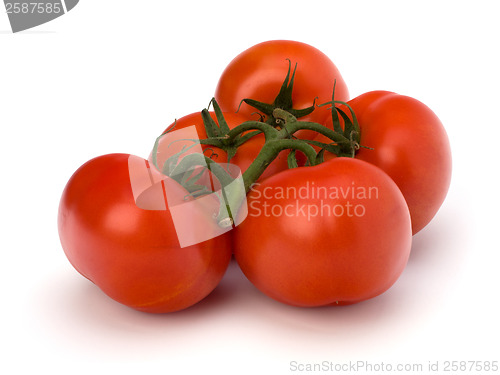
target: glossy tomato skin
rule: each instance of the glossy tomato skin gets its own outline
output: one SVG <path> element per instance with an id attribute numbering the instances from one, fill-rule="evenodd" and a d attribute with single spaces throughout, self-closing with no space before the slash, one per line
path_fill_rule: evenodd
<path id="1" fill-rule="evenodd" d="M 230 162 L 240 167 L 242 174 L 255 159 L 259 153 L 265 142 L 265 138 L 263 134 L 259 134 L 254 137 L 239 147 L 235 155 Z M 202 139 L 207 139 L 207 134 L 203 123 L 203 119 L 200 112 L 196 112 L 182 117 L 175 122 L 169 125 L 166 130 L 169 129 L 180 130 L 194 125 L 201 140 Z M 290 151 L 286 150 L 281 152 L 275 160 L 267 167 L 260 180 L 264 179 L 281 171 L 288 169 L 287 155 Z M 227 163 L 227 154 L 222 150 L 213 146 L 202 145 L 202 149 L 206 150 L 204 154 L 219 163 Z M 241 113 L 225 112 L 223 114 L 229 128 L 232 129 L 244 122 L 250 120 Z M 212 110 L 209 115 L 217 122 L 215 113 Z M 193 144 L 188 142 L 184 144 L 187 146 Z M 182 145 L 178 145 L 179 150 Z"/>
<path id="2" fill-rule="evenodd" d="M 316 48 L 301 42 L 286 40 L 273 40 L 260 43 L 242 52 L 230 62 L 222 74 L 218 83 L 215 94 L 215 98 L 224 111 L 240 113 L 250 118 L 256 109 L 245 104 L 239 105 L 243 99 L 248 98 L 267 103 L 272 103 L 280 90 L 287 73 L 289 65 L 287 58 L 291 61 L 293 67 L 297 62 L 297 68 L 294 83 L 292 99 L 294 109 L 309 108 L 317 97 L 316 104 L 331 101 L 335 79 L 336 80 L 335 99 L 344 101 L 348 100 L 349 96 L 347 87 L 339 71 L 330 58 Z M 300 119 L 320 123 L 324 120 L 327 108 L 318 108 L 311 114 Z"/>
<path id="3" fill-rule="evenodd" d="M 364 161 L 342 157 L 311 167 L 298 168 L 275 175 L 253 188 L 248 197 L 248 215 L 244 222 L 234 230 L 235 257 L 243 272 L 255 286 L 270 297 L 287 304 L 306 307 L 356 303 L 379 295 L 385 291 L 398 279 L 408 260 L 412 238 L 409 212 L 403 196 L 395 184 L 382 170 Z"/>
<path id="4" fill-rule="evenodd" d="M 109 154 L 92 159 L 79 168 L 70 179 L 63 192 L 58 212 L 58 226 L 61 243 L 67 257 L 75 269 L 98 286 L 102 291 L 115 300 L 137 310 L 153 313 L 165 313 L 184 309 L 198 302 L 210 293 L 219 283 L 230 261 L 231 251 L 228 237 L 223 235 L 195 245 L 181 248 L 169 210 L 147 210 L 139 208 L 135 203 L 131 187 L 128 166 L 129 154 Z M 193 230 L 202 224 L 193 223 Z"/>
<path id="5" fill-rule="evenodd" d="M 364 94 L 347 102 L 352 108 L 359 122 L 361 133 L 361 144 L 374 149 L 361 148 L 355 157 L 377 166 L 386 172 L 398 185 L 406 199 L 411 213 L 413 233 L 416 234 L 430 222 L 441 206 L 447 194 L 450 185 L 452 169 L 452 161 L 450 145 L 444 126 L 434 112 L 424 104 L 413 98 L 386 91 L 372 91 Z M 330 121 L 327 126 L 332 127 Z"/>

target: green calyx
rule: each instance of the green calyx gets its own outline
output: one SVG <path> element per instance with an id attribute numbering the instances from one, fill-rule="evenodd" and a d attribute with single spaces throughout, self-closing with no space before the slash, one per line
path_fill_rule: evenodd
<path id="1" fill-rule="evenodd" d="M 361 147 L 360 142 L 361 132 L 355 113 L 348 103 L 342 101 L 338 101 L 334 99 L 336 83 L 335 81 L 331 101 L 318 105 L 319 108 L 326 105 L 330 105 L 333 128 L 338 138 L 336 148 L 329 147 L 324 149 L 334 153 L 338 156 L 343 156 L 354 157 L 357 150 Z M 336 106 L 336 104 L 343 105 L 349 109 L 351 117 L 348 116 L 343 110 Z M 342 119 L 344 124 L 344 128 L 341 127 L 340 116 Z"/>
<path id="2" fill-rule="evenodd" d="M 241 101 L 260 111 L 267 117 L 266 123 L 272 126 L 276 126 L 276 119 L 274 116 L 274 110 L 278 108 L 287 111 L 296 118 L 300 118 L 311 114 L 315 108 L 315 98 L 311 106 L 303 109 L 294 109 L 293 107 L 292 94 L 295 75 L 297 65 L 296 63 L 294 69 L 291 75 L 291 61 L 288 59 L 289 65 L 287 74 L 278 94 L 271 104 L 261 102 L 248 98 Z"/>

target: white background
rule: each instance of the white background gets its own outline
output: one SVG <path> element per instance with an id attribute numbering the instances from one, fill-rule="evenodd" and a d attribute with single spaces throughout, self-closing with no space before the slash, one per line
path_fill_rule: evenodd
<path id="1" fill-rule="evenodd" d="M 499 98 L 498 9 L 496 1 L 330 1 L 224 1 L 168 1 L 83 0 L 67 15 L 26 32 L 12 34 L 3 7 L 0 14 L 0 54 L 1 248 L 1 367 L 17 373 L 66 370 L 72 373 L 121 373 L 194 374 L 215 370 L 219 374 L 296 373 L 293 361 L 299 364 L 330 362 L 367 361 L 371 364 L 422 364 L 424 369 L 438 361 L 442 371 L 446 361 L 500 361 L 499 296 L 498 194 Z M 442 120 L 449 134 L 454 156 L 453 182 L 446 201 L 432 223 L 415 237 L 410 261 L 399 281 L 384 295 L 361 304 L 340 308 L 299 309 L 279 304 L 261 294 L 247 281 L 234 263 L 215 292 L 196 306 L 175 314 L 151 315 L 137 312 L 113 302 L 74 270 L 65 257 L 58 239 L 56 219 L 60 194 L 71 174 L 85 161 L 102 154 L 118 152 L 147 156 L 157 135 L 176 118 L 203 109 L 211 99 L 220 73 L 228 62 L 241 51 L 261 41 L 280 38 L 300 40 L 318 48 L 331 57 L 341 71 L 353 97 L 370 90 L 385 89 L 415 97 L 430 106 Z"/>

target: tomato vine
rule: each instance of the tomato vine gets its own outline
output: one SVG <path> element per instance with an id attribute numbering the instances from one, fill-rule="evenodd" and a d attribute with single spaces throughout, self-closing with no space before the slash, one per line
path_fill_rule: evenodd
<path id="1" fill-rule="evenodd" d="M 234 157 L 238 148 L 259 134 L 265 135 L 265 142 L 252 164 L 243 172 L 244 192 L 237 188 L 228 195 L 233 207 L 240 207 L 247 193 L 276 157 L 284 150 L 290 150 L 288 161 L 289 168 L 298 167 L 296 152 L 299 151 L 304 154 L 307 160 L 304 166 L 313 166 L 323 162 L 325 151 L 340 157 L 354 157 L 360 146 L 360 129 L 354 112 L 346 102 L 335 100 L 335 82 L 331 101 L 300 110 L 293 109 L 291 97 L 296 66 L 290 78 L 291 61 L 289 59 L 289 69 L 280 91 L 271 105 L 248 99 L 242 101 L 257 108 L 269 117 L 266 121 L 246 121 L 230 130 L 215 97 L 209 103 L 214 106 L 217 122 L 209 115 L 208 108 L 201 111 L 207 138 L 191 141 L 204 145 L 218 147 L 226 152 L 228 163 Z M 197 166 L 206 166 L 220 182 L 223 188 L 229 186 L 234 180 L 223 167 L 207 156 L 195 153 L 187 155 L 179 161 L 180 154 L 188 150 L 188 148 L 172 156 L 160 167 L 157 163 L 156 155 L 158 148 L 158 143 L 162 136 L 175 129 L 175 126 L 158 137 L 153 148 L 153 164 L 166 175 L 172 176 L 189 191 L 203 193 L 203 187 L 197 187 L 196 182 L 197 178 L 186 178 L 182 173 L 187 173 Z M 333 130 L 318 123 L 297 119 L 313 112 L 316 107 L 320 107 L 330 105 Z M 300 130 L 309 130 L 326 137 L 332 142 L 328 143 L 298 138 L 293 135 Z M 232 225 L 235 212 L 231 212 L 229 203 L 225 210 L 221 209 L 217 219 L 221 226 Z M 350 112 L 352 119 L 342 110 L 338 108 L 338 104 L 346 106 Z M 178 164 L 172 171 L 169 166 Z M 342 118 L 344 125 L 343 129 L 339 119 Z M 228 199 L 221 199 L 221 206 Z M 318 151 L 313 146 L 318 147 Z"/>

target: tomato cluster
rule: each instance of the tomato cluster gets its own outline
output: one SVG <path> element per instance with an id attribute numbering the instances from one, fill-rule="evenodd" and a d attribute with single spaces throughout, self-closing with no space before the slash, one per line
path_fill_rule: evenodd
<path id="1" fill-rule="evenodd" d="M 221 76 L 209 109 L 187 115 L 172 123 L 156 141 L 148 159 L 126 154 L 108 154 L 91 159 L 75 172 L 64 189 L 59 207 L 58 226 L 63 250 L 74 268 L 116 301 L 140 311 L 160 313 L 182 310 L 198 302 L 216 289 L 233 256 L 247 278 L 262 292 L 280 302 L 303 307 L 352 304 L 378 296 L 394 284 L 407 264 L 413 236 L 430 222 L 445 199 L 451 178 L 451 154 L 447 135 L 438 117 L 424 104 L 412 98 L 386 91 L 372 91 L 350 100 L 347 87 L 334 63 L 323 53 L 310 45 L 293 41 L 276 40 L 258 44 L 244 51 L 228 64 Z"/>

